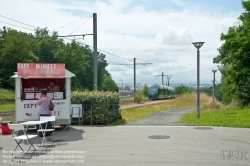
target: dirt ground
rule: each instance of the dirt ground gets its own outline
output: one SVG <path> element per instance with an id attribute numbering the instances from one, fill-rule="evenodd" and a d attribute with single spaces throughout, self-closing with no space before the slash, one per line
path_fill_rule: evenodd
<path id="1" fill-rule="evenodd" d="M 140 103 L 134 103 L 133 101 L 121 103 L 120 106 L 120 110 L 124 110 L 128 109 L 141 107 L 153 104 L 161 103 L 167 101 L 165 100 L 156 100 L 152 101 L 150 100 L 145 100 L 147 101 L 143 101 Z"/>

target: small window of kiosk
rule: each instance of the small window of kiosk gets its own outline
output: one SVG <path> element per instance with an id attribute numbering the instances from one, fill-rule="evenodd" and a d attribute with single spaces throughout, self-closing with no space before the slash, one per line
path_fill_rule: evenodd
<path id="1" fill-rule="evenodd" d="M 60 99 L 66 99 L 66 93 L 65 89 L 66 85 L 65 82 L 65 78 L 54 79 L 30 78 L 21 78 L 21 89 L 22 91 L 21 100 L 36 100 L 40 98 L 41 91 L 44 89 L 45 90 L 47 90 L 47 96 L 55 100 Z"/>

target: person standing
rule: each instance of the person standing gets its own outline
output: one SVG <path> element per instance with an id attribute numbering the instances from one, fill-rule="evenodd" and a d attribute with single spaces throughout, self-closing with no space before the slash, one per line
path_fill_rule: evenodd
<path id="1" fill-rule="evenodd" d="M 36 104 L 40 105 L 39 106 L 39 116 L 51 116 L 51 113 L 49 109 L 50 102 L 52 102 L 52 99 L 47 96 L 47 92 L 46 90 L 42 90 L 40 97 L 38 100 Z M 47 123 L 47 129 L 51 129 L 52 128 L 52 124 L 51 123 Z M 46 126 L 46 124 L 42 124 L 42 125 L 43 130 Z M 39 132 L 39 134 L 42 138 L 42 132 Z M 46 131 L 46 135 L 50 135 L 52 133 L 47 133 Z M 39 127 L 40 126 L 37 126 L 37 130 Z"/>

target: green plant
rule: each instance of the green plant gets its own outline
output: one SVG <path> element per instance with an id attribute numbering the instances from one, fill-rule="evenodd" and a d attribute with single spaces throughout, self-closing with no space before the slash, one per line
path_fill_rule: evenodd
<path id="1" fill-rule="evenodd" d="M 143 94 L 146 98 L 148 95 L 148 86 L 145 84 L 142 91 Z"/>
<path id="2" fill-rule="evenodd" d="M 196 113 L 195 111 L 190 113 L 185 114 L 180 121 L 181 124 L 196 125 L 209 126 L 213 126 L 232 127 L 239 127 L 250 128 L 249 120 L 250 116 L 250 109 L 248 108 L 243 109 L 237 108 L 229 108 L 229 110 L 226 106 L 225 108 L 221 108 L 220 110 L 216 109 L 212 110 L 206 110 L 202 109 L 201 112 L 200 119 L 196 118 Z"/>
<path id="3" fill-rule="evenodd" d="M 86 101 L 91 101 L 92 105 L 92 112 L 93 112 L 92 116 L 93 124 L 106 124 L 111 123 L 117 120 L 117 119 L 121 119 L 121 115 L 119 109 L 119 94 L 115 92 L 92 91 L 73 91 L 71 94 L 71 103 L 74 104 L 83 104 L 85 100 Z M 84 124 L 90 124 L 91 116 L 90 111 L 85 111 L 84 114 L 83 120 Z"/>
<path id="4" fill-rule="evenodd" d="M 137 103 L 140 103 L 143 99 L 143 93 L 141 92 L 137 92 L 135 95 L 134 101 Z"/>
<path id="5" fill-rule="evenodd" d="M 0 107 L 0 112 L 12 111 L 15 110 L 15 104 L 13 103 L 9 104 L 1 104 Z"/>
<path id="6" fill-rule="evenodd" d="M 15 100 L 15 94 L 14 90 L 9 90 L 0 88 L 0 105 L 2 101 L 3 103 L 6 102 L 14 102 Z"/>

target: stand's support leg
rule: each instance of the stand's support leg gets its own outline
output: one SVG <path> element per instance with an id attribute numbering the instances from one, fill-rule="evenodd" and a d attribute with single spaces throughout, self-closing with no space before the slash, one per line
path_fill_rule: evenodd
<path id="1" fill-rule="evenodd" d="M 67 124 L 65 128 L 62 130 L 65 131 L 69 126 L 69 124 Z"/>

